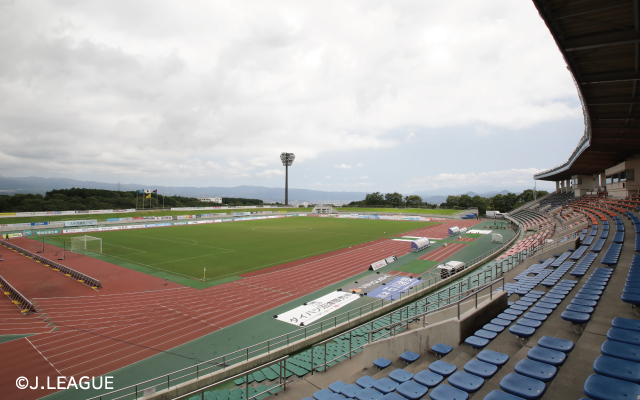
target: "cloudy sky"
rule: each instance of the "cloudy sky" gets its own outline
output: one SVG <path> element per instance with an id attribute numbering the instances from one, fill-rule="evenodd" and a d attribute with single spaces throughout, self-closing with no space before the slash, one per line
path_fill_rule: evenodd
<path id="1" fill-rule="evenodd" d="M 284 186 L 284 170 L 278 158 L 282 150 L 297 154 L 290 172 L 290 187 L 324 190 L 397 191 L 405 193 L 448 187 L 463 189 L 482 185 L 506 188 L 532 186 L 532 174 L 565 162 L 585 129 L 576 89 L 557 48 L 531 1 L 495 0 L 418 1 L 392 0 L 309 1 L 279 0 L 137 1 L 125 2 L 81 0 L 39 1 L 0 0 L 0 175 L 56 177 L 153 185 L 228 186 L 247 185 Z"/>

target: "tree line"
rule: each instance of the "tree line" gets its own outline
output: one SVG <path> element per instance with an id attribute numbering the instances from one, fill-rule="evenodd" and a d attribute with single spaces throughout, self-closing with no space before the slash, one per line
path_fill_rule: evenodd
<path id="1" fill-rule="evenodd" d="M 477 195 L 473 196 L 466 194 L 455 196 L 451 195 L 447 197 L 446 201 L 439 205 L 426 202 L 425 203 L 419 195 L 412 195 L 404 196 L 398 192 L 383 194 L 379 192 L 370 193 L 366 195 L 364 200 L 351 202 L 347 206 L 358 207 L 390 207 L 401 208 L 406 207 L 410 208 L 414 207 L 419 208 L 456 208 L 461 209 L 478 208 L 480 214 L 485 214 L 487 210 L 494 210 L 502 212 L 508 212 L 528 202 L 534 200 L 534 194 L 532 189 L 528 189 L 519 194 L 512 193 L 502 194 L 497 194 L 488 198 Z M 547 191 L 538 190 L 536 193 L 537 198 L 547 195 Z"/>
<path id="2" fill-rule="evenodd" d="M 201 207 L 227 205 L 231 206 L 254 205 L 263 205 L 263 200 L 238 198 L 222 198 L 224 204 L 219 204 L 201 201 L 197 198 L 180 196 L 158 196 L 154 193 L 146 200 L 146 194 L 139 194 L 135 191 L 117 191 L 98 189 L 72 188 L 70 189 L 59 189 L 46 192 L 44 196 L 40 194 L 26 194 L 0 195 L 0 212 L 26 212 L 49 211 L 84 210 L 115 209 L 128 209 L 135 208 L 142 209 L 144 200 L 144 209 L 161 209 L 164 203 L 164 208 L 179 207 Z"/>

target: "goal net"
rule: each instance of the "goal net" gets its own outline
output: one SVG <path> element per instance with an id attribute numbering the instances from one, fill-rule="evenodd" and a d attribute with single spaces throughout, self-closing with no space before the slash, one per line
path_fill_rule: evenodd
<path id="1" fill-rule="evenodd" d="M 85 235 L 86 236 L 72 237 L 71 240 L 71 251 L 77 253 L 83 254 L 90 253 L 95 253 L 102 254 L 102 239 Z"/>

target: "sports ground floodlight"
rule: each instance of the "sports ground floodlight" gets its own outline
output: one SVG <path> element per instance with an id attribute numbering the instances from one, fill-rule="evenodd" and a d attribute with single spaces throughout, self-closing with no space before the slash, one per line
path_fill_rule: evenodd
<path id="1" fill-rule="evenodd" d="M 292 153 L 282 152 L 280 156 L 282 163 L 286 168 L 285 189 L 285 205 L 288 205 L 288 167 L 291 166 L 296 156 Z"/>

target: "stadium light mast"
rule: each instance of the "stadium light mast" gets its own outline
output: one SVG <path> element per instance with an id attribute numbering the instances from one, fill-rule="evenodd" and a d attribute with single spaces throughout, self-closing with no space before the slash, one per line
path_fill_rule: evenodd
<path id="1" fill-rule="evenodd" d="M 282 152 L 280 156 L 282 163 L 286 168 L 285 189 L 285 205 L 288 205 L 288 167 L 291 166 L 296 156 L 292 153 Z"/>

